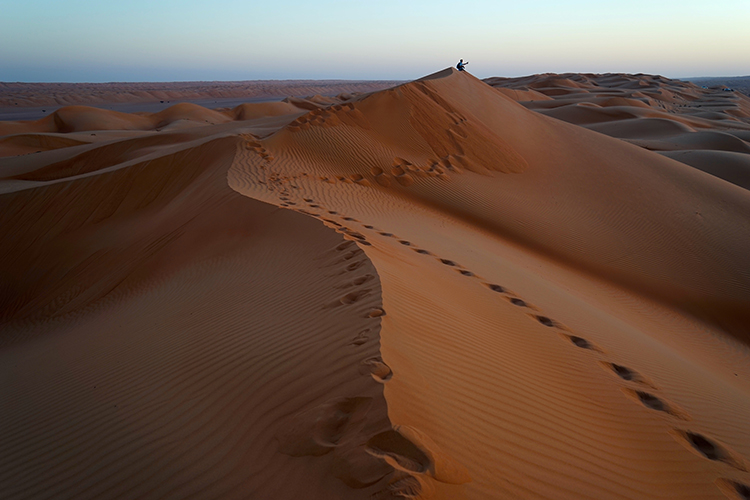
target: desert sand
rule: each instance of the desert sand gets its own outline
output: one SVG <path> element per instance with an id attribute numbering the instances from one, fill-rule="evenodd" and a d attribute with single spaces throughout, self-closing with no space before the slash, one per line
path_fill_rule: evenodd
<path id="1" fill-rule="evenodd" d="M 212 110 L 184 102 L 157 113 L 121 113 L 84 106 L 67 106 L 38 121 L 0 122 L 0 375 L 0 498 L 514 499 L 750 499 L 750 161 L 750 98 L 647 75 L 551 75 L 483 81 L 448 68 L 417 81 L 370 93 L 292 99 Z"/>
<path id="2" fill-rule="evenodd" d="M 48 116 L 64 106 L 84 105 L 128 113 L 144 112 L 155 113 L 179 103 L 192 103 L 211 108 L 224 107 L 233 107 L 246 102 L 279 100 L 291 96 L 322 95 L 335 95 L 343 93 L 359 93 L 385 89 L 404 82 L 391 81 L 318 80 L 257 80 L 259 81 L 218 82 L 104 83 L 28 83 L 0 82 L 0 121 L 15 120 L 35 120 Z"/>
<path id="3" fill-rule="evenodd" d="M 92 83 L 40 83 L 0 82 L 0 107 L 55 105 L 148 102 L 166 100 L 180 100 L 242 98 L 277 96 L 323 94 L 347 92 L 353 93 L 371 91 L 402 82 L 386 81 L 328 80 L 253 80 L 255 81 L 205 82 L 173 82 L 151 83 L 146 82 Z"/>

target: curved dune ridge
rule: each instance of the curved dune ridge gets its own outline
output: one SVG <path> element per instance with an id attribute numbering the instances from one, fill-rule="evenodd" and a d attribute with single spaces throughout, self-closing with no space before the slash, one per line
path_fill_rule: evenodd
<path id="1" fill-rule="evenodd" d="M 5 383 L 0 386 L 0 498 L 335 498 L 540 499 L 747 498 L 750 487 L 750 271 L 750 200 L 745 177 L 748 122 L 742 96 L 721 101 L 711 91 L 649 75 L 552 75 L 486 81 L 449 69 L 378 93 L 248 104 L 227 111 L 180 104 L 160 113 L 131 115 L 82 107 L 63 108 L 53 117 L 0 128 L 0 228 L 6 243 L 0 247 L 0 368 Z M 682 104 L 714 101 L 711 116 Z"/>

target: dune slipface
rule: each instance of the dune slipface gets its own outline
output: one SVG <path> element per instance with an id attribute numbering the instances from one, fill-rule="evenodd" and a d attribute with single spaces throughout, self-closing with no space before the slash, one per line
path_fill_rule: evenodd
<path id="1" fill-rule="evenodd" d="M 0 142 L 2 265 L 2 415 L 0 419 L 0 496 L 7 498 L 340 498 L 541 499 L 746 498 L 750 487 L 750 308 L 750 194 L 742 187 L 747 126 L 740 101 L 729 118 L 692 116 L 658 104 L 681 96 L 673 82 L 657 77 L 599 76 L 597 95 L 583 77 L 560 75 L 497 88 L 449 69 L 407 84 L 370 94 L 296 100 L 217 112 L 190 105 L 141 116 L 63 107 L 54 119 L 4 125 Z M 686 159 L 664 142 L 724 144 L 723 148 L 694 148 Z M 695 102 L 711 96 L 693 88 Z"/>

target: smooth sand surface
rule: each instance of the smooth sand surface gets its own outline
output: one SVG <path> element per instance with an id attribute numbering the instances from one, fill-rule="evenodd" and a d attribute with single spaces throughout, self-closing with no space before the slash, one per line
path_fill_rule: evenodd
<path id="1" fill-rule="evenodd" d="M 748 123 L 743 101 L 702 116 L 663 104 L 689 84 L 641 75 L 539 75 L 511 84 L 448 69 L 414 82 L 374 93 L 250 104 L 218 111 L 187 105 L 135 115 L 75 106 L 38 121 L 0 124 L 1 322 L 0 498 L 150 498 L 743 499 L 750 493 L 750 203 L 745 174 Z M 693 89 L 698 99 L 714 100 L 709 90 Z M 673 150 L 666 143 L 702 146 Z"/>

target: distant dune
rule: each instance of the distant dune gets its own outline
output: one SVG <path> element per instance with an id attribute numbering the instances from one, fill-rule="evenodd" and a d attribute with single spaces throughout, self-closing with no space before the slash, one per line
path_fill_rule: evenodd
<path id="1" fill-rule="evenodd" d="M 728 77 L 702 77 L 690 78 L 685 79 L 702 87 L 717 87 L 720 89 L 730 89 L 742 93 L 747 96 L 750 96 L 750 75 L 746 76 Z"/>
<path id="2" fill-rule="evenodd" d="M 620 139 L 686 163 L 745 188 L 749 188 L 750 162 L 750 98 L 738 92 L 728 92 L 720 88 L 705 89 L 691 83 L 667 79 L 659 76 L 612 74 L 603 75 L 577 74 L 557 75 L 551 74 L 520 78 L 492 78 L 485 81 L 528 108 L 543 114 Z M 726 152 L 743 153 L 737 156 L 727 155 Z"/>
<path id="3" fill-rule="evenodd" d="M 278 96 L 324 94 L 338 94 L 344 92 L 366 92 L 389 87 L 401 82 L 387 81 L 320 80 L 255 80 L 253 81 L 207 82 L 81 83 L 22 83 L 0 82 L 0 107 L 59 105 L 87 105 L 105 103 L 121 103 L 186 100 L 267 97 Z"/>
<path id="4" fill-rule="evenodd" d="M 67 106 L 38 121 L 0 122 L 0 403 L 0 498 L 547 499 L 745 499 L 750 493 L 750 214 L 750 98 L 651 75 L 542 75 L 484 80 L 448 68 L 419 80 L 369 93 L 308 92 L 305 97 L 212 110 L 185 102 L 156 113 L 122 113 L 85 106 Z"/>

